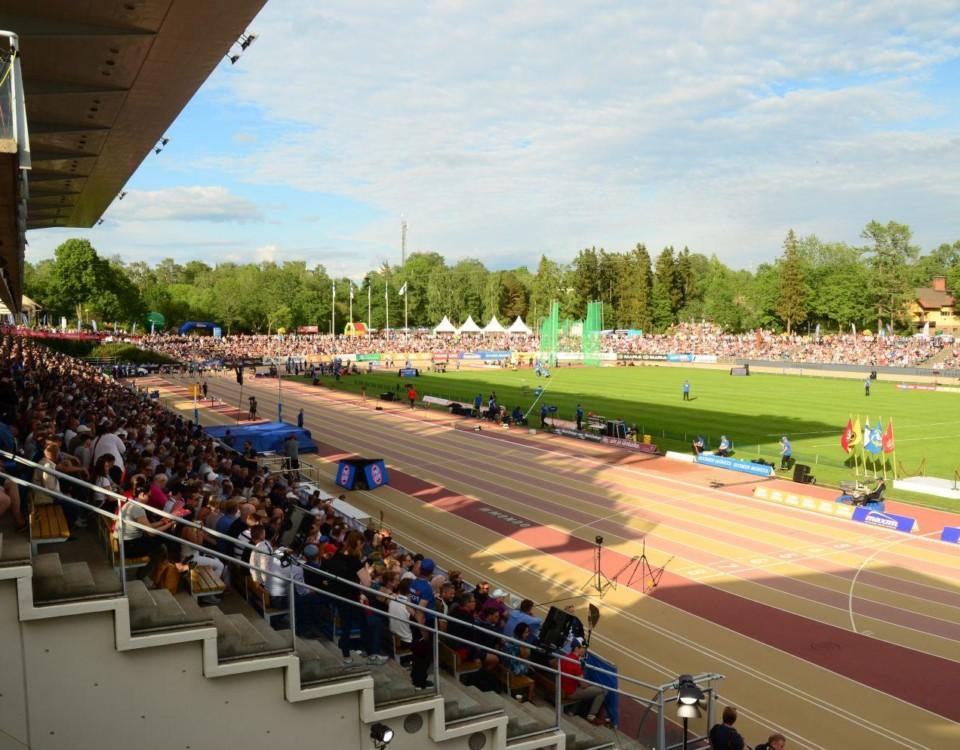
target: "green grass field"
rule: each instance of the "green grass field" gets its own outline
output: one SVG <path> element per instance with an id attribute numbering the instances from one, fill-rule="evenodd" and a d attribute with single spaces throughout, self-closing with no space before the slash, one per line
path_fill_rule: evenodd
<path id="1" fill-rule="evenodd" d="M 870 398 L 864 397 L 863 380 L 766 374 L 733 378 L 724 370 L 663 367 L 636 367 L 628 368 L 556 368 L 551 379 L 538 378 L 532 370 L 476 370 L 423 375 L 413 381 L 420 395 L 434 395 L 471 403 L 478 392 L 486 399 L 492 389 L 509 411 L 518 403 L 525 411 L 534 403 L 533 388 L 545 386 L 544 401 L 558 407 L 558 417 L 573 420 L 577 402 L 587 411 L 632 423 L 662 448 L 688 451 L 694 435 L 704 435 L 712 448 L 724 433 L 734 442 L 737 457 L 778 461 L 780 435 L 788 435 L 792 442 L 794 459 L 810 465 L 819 484 L 834 484 L 854 476 L 853 462 L 840 448 L 840 436 L 850 414 L 868 417 L 872 425 L 879 416 L 885 426 L 893 416 L 898 460 L 907 474 L 915 474 L 924 460 L 926 475 L 951 478 L 960 466 L 960 393 L 905 391 L 888 382 L 874 382 Z M 323 378 L 324 385 L 357 391 L 364 385 L 369 398 L 407 383 L 392 372 L 341 378 L 339 385 L 331 378 Z M 935 507 L 956 509 L 956 503 L 935 497 L 897 492 L 897 497 Z M 691 401 L 682 402 L 682 383 L 687 378 L 691 384 Z M 538 423 L 539 403 L 530 416 Z M 888 474 L 892 472 L 892 460 L 887 461 Z"/>

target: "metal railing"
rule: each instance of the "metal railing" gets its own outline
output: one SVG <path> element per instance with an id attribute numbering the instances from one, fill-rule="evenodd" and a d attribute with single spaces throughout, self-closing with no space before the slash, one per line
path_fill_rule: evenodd
<path id="1" fill-rule="evenodd" d="M 328 582 L 348 587 L 357 593 L 357 599 L 347 598 L 298 580 L 293 573 L 279 574 L 229 554 L 186 540 L 179 536 L 124 518 L 123 507 L 129 504 L 138 505 L 147 514 L 166 519 L 177 525 L 198 529 L 204 534 L 227 543 L 231 549 L 248 550 L 260 558 L 272 558 L 289 572 L 291 556 L 286 552 L 276 550 L 268 553 L 240 539 L 183 518 L 16 455 L 0 450 L 0 456 L 24 466 L 75 484 L 99 495 L 115 499 L 119 505 L 116 513 L 110 512 L 56 490 L 48 489 L 1 470 L 0 476 L 21 486 L 110 519 L 115 523 L 120 561 L 120 575 L 123 595 L 128 596 L 125 570 L 124 529 L 132 527 L 143 533 L 184 546 L 202 554 L 282 581 L 288 595 L 290 626 L 293 636 L 292 650 L 296 655 L 296 599 L 298 590 L 305 590 L 336 602 L 338 606 L 358 607 L 364 612 L 392 619 L 406 620 L 359 600 L 367 596 L 396 600 L 396 595 L 336 576 L 324 570 L 310 566 L 311 572 L 318 574 Z M 534 661 L 482 643 L 455 635 L 440 627 L 441 620 L 489 636 L 491 630 L 418 604 L 403 601 L 408 608 L 423 615 L 425 621 L 410 625 L 428 633 L 432 643 L 432 669 L 435 689 L 440 690 L 440 640 L 459 644 L 527 665 L 533 669 L 552 674 L 555 690 L 554 725 L 525 735 L 511 736 L 511 741 L 561 729 L 563 663 L 576 664 L 576 660 L 559 653 L 547 654 L 556 664 Z M 666 708 L 676 702 L 677 682 L 655 685 L 591 664 L 588 669 L 652 693 L 647 697 L 581 676 L 575 678 L 579 683 L 596 686 L 656 713 L 655 748 L 668 749 Z M 694 675 L 695 682 L 703 687 L 706 698 L 707 727 L 712 726 L 716 691 L 715 684 L 724 677 L 714 672 Z M 539 646 L 496 632 L 498 640 L 535 651 Z M 687 740 L 695 742 L 705 738 L 699 736 Z"/>

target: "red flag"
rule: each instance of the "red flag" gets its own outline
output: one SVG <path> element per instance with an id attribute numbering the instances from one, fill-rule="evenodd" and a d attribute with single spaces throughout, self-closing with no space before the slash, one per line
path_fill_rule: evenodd
<path id="1" fill-rule="evenodd" d="M 841 436 L 841 446 L 845 453 L 849 453 L 850 451 L 851 443 L 856 441 L 851 439 L 854 434 L 854 427 L 852 423 L 852 420 L 848 419 L 848 422 Z"/>
<path id="2" fill-rule="evenodd" d="M 882 447 L 883 453 L 890 453 L 894 452 L 895 448 L 894 435 L 892 423 L 888 423 L 886 430 L 882 438 Z"/>

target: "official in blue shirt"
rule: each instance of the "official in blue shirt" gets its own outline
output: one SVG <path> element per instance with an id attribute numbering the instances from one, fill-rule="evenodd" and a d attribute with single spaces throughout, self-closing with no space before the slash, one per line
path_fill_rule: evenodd
<path id="1" fill-rule="evenodd" d="M 582 426 L 584 414 L 584 410 L 580 404 L 577 404 L 576 411 L 576 427 L 577 431 L 582 431 Z"/>
<path id="2" fill-rule="evenodd" d="M 688 380 L 685 380 L 683 384 L 683 400 L 688 402 L 690 393 L 690 384 Z"/>
<path id="3" fill-rule="evenodd" d="M 548 413 L 548 407 L 544 403 L 540 409 L 540 425 L 542 429 L 546 429 L 547 425 L 546 421 Z"/>
<path id="4" fill-rule="evenodd" d="M 780 469 L 785 470 L 789 468 L 792 454 L 792 447 L 790 442 L 786 436 L 782 436 L 780 440 L 781 448 L 781 456 Z"/>
<path id="5" fill-rule="evenodd" d="M 731 452 L 730 447 L 731 449 L 730 442 L 726 435 L 722 435 L 717 453 L 717 455 L 724 456 L 728 456 Z"/>
<path id="6" fill-rule="evenodd" d="M 474 399 L 474 409 L 475 415 L 478 419 L 481 415 L 482 395 L 478 393 Z"/>

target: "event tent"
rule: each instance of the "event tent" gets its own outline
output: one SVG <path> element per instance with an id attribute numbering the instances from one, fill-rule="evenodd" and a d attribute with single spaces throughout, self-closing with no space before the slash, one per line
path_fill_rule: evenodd
<path id="1" fill-rule="evenodd" d="M 456 332 L 455 326 L 450 322 L 448 317 L 444 316 L 441 322 L 433 330 L 434 334 L 442 334 L 447 333 L 452 334 Z"/>
<path id="2" fill-rule="evenodd" d="M 520 316 L 518 316 L 508 329 L 508 333 L 526 334 L 530 334 L 531 330 L 524 322 Z"/>
<path id="3" fill-rule="evenodd" d="M 483 332 L 484 334 L 489 333 L 503 333 L 507 331 L 500 323 L 495 315 L 494 315 L 486 326 L 484 327 Z"/>
<path id="4" fill-rule="evenodd" d="M 459 328 L 458 333 L 480 333 L 481 330 L 477 323 L 473 320 L 472 316 L 468 316 L 468 318 L 464 324 Z"/>

